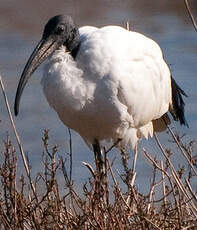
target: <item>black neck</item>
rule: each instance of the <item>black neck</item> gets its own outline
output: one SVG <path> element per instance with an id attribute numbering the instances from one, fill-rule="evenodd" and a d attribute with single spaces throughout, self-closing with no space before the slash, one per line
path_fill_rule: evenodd
<path id="1" fill-rule="evenodd" d="M 77 27 L 75 27 L 70 33 L 68 38 L 65 43 L 65 45 L 70 52 L 74 59 L 76 58 L 80 45 L 80 38 L 79 31 Z"/>
<path id="2" fill-rule="evenodd" d="M 80 43 L 78 43 L 78 44 L 71 52 L 72 57 L 75 59 L 78 53 L 80 47 Z"/>

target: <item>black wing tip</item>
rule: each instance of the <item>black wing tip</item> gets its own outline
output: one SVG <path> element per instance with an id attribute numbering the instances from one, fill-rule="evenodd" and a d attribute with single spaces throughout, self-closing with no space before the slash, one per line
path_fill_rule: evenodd
<path id="1" fill-rule="evenodd" d="M 189 126 L 186 120 L 185 115 L 185 108 L 184 110 L 185 104 L 182 95 L 186 97 L 188 97 L 188 96 L 179 86 L 173 78 L 172 79 L 172 83 L 171 81 L 172 87 L 172 96 L 173 112 L 172 112 L 174 119 L 179 121 L 181 125 L 184 125 L 189 128 Z"/>
<path id="2" fill-rule="evenodd" d="M 181 125 L 183 125 L 187 127 L 188 129 L 189 127 L 189 126 L 185 118 L 184 114 L 180 114 L 178 117 L 178 119 Z"/>

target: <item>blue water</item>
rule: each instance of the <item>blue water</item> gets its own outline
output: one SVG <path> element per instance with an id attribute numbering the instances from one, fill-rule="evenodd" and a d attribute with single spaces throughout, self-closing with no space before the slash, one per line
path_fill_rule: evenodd
<path id="1" fill-rule="evenodd" d="M 185 91 L 189 97 L 185 99 L 186 105 L 186 115 L 190 128 L 182 127 L 174 123 L 173 124 L 182 134 L 187 133 L 185 140 L 196 139 L 197 131 L 197 89 L 197 34 L 194 30 L 182 3 L 172 4 L 170 0 L 163 1 L 167 4 L 157 3 L 155 1 L 149 1 L 149 5 L 144 1 L 120 1 L 100 1 L 84 1 L 88 4 L 82 4 L 78 1 L 59 1 L 57 3 L 42 1 L 34 1 L 34 3 L 27 3 L 21 0 L 16 2 L 2 0 L 0 7 L 0 69 L 6 89 L 11 107 L 13 112 L 13 106 L 17 84 L 21 73 L 27 60 L 33 49 L 41 37 L 42 29 L 47 19 L 56 14 L 64 12 L 73 16 L 79 25 L 96 25 L 100 26 L 110 24 L 116 24 L 125 26 L 126 21 L 129 21 L 131 29 L 141 32 L 157 41 L 163 49 L 164 55 L 167 62 L 170 66 L 172 74 L 178 83 Z M 43 150 L 41 139 L 45 128 L 50 130 L 50 141 L 51 147 L 56 143 L 59 147 L 59 155 L 65 155 L 69 150 L 69 137 L 67 128 L 60 122 L 56 114 L 48 105 L 44 96 L 40 85 L 40 81 L 42 73 L 42 68 L 39 68 L 34 74 L 25 89 L 20 106 L 20 114 L 15 120 L 18 131 L 20 135 L 24 150 L 28 155 L 34 176 L 40 170 Z M 85 161 L 93 164 L 94 158 L 92 153 L 85 144 L 79 135 L 72 131 L 73 151 L 73 178 L 79 185 L 87 180 L 89 173 L 81 162 Z M 14 144 L 16 142 L 8 118 L 6 110 L 1 93 L 0 98 L 1 103 L 0 112 L 0 145 L 2 146 L 8 132 Z M 146 190 L 146 182 L 151 174 L 151 168 L 141 152 L 137 165 L 137 178 L 136 183 L 138 187 Z M 140 146 L 145 147 L 151 152 L 159 157 L 159 152 L 154 141 L 150 140 L 149 142 L 143 140 Z M 117 157 L 116 168 L 120 167 L 119 163 L 120 159 L 118 152 L 116 151 L 110 154 L 110 158 Z M 160 137 L 164 145 L 168 145 L 168 136 L 162 133 Z M 19 166 L 18 173 L 23 172 L 23 167 L 19 157 Z"/>

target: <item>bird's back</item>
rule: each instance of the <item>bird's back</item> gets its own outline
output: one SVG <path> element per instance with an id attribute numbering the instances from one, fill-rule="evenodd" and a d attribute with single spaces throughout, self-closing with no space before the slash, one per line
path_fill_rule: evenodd
<path id="1" fill-rule="evenodd" d="M 62 56 L 62 60 L 71 60 L 66 63 L 62 61 L 54 65 L 53 71 L 47 69 L 45 75 L 50 72 L 51 76 L 50 81 L 51 88 L 54 88 L 52 80 L 57 89 L 56 98 L 61 98 L 61 100 L 52 98 L 46 95 L 50 104 L 58 113 L 61 119 L 66 125 L 75 130 L 88 142 L 93 142 L 95 138 L 99 140 L 106 139 L 114 139 L 123 138 L 122 145 L 130 144 L 133 148 L 141 136 L 145 136 L 152 135 L 153 131 L 152 121 L 161 117 L 167 112 L 171 103 L 171 81 L 169 69 L 163 59 L 161 50 L 157 44 L 152 40 L 136 32 L 130 32 L 118 26 L 107 26 L 100 29 L 93 27 L 84 27 L 80 28 L 80 36 L 81 41 L 79 50 L 74 61 L 67 58 L 69 54 L 59 50 Z M 45 86 L 50 84 L 45 82 Z M 44 94 L 48 94 L 47 89 Z M 72 69 L 71 73 L 67 70 Z M 56 80 L 53 79 L 55 74 Z"/>
<path id="2" fill-rule="evenodd" d="M 86 33 L 87 37 L 82 43 L 77 60 L 79 67 L 87 72 L 87 73 L 84 77 L 96 82 L 101 78 L 103 82 L 106 81 L 113 82 L 118 93 L 119 99 L 123 104 L 127 106 L 129 112 L 134 118 L 135 126 L 140 126 L 145 124 L 149 121 L 160 117 L 168 111 L 169 105 L 171 102 L 171 80 L 169 68 L 165 62 L 160 48 L 157 43 L 141 34 L 134 32 L 128 31 L 123 28 L 116 26 L 107 26 L 100 29 L 94 29 Z"/>

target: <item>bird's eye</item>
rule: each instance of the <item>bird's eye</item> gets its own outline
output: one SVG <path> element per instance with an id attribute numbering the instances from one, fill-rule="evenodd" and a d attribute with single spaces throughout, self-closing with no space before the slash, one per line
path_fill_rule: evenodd
<path id="1" fill-rule="evenodd" d="M 65 28 L 65 27 L 61 25 L 57 27 L 55 31 L 57 33 L 55 34 L 60 34 L 64 32 Z"/>

